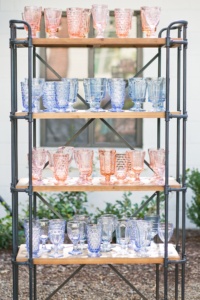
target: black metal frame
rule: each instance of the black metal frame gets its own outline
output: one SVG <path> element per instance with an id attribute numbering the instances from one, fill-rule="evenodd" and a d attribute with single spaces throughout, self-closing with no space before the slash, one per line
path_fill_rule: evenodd
<path id="1" fill-rule="evenodd" d="M 35 60 L 36 54 L 32 42 L 30 25 L 24 21 L 10 20 L 10 37 L 11 59 L 11 111 L 10 115 L 11 125 L 11 187 L 12 199 L 13 221 L 13 251 L 12 255 L 13 273 L 13 299 L 18 300 L 18 274 L 20 265 L 27 265 L 29 268 L 29 295 L 30 299 L 37 299 L 36 292 L 36 265 L 33 264 L 32 253 L 32 210 L 36 216 L 36 198 L 38 197 L 47 204 L 49 208 L 53 210 L 44 198 L 37 193 L 33 193 L 32 180 L 32 147 L 36 145 L 36 120 L 33 120 L 32 113 L 32 100 L 31 89 L 32 79 L 35 75 Z M 186 95 L 186 72 L 187 58 L 186 54 L 187 50 L 187 21 L 181 20 L 170 24 L 159 33 L 160 38 L 165 31 L 166 37 L 166 101 L 165 124 L 165 148 L 166 152 L 165 179 L 164 191 L 165 197 L 165 225 L 167 229 L 169 204 L 169 195 L 172 191 L 176 192 L 176 249 L 179 254 L 181 248 L 181 259 L 177 261 L 170 261 L 168 258 L 168 250 L 167 243 L 165 243 L 164 268 L 164 300 L 168 300 L 168 267 L 171 263 L 175 265 L 175 299 L 178 299 L 179 264 L 181 267 L 181 299 L 185 300 L 184 284 L 185 286 L 185 264 L 186 260 L 185 247 L 185 218 L 186 186 L 186 124 L 187 118 Z M 28 67 L 29 89 L 29 112 L 23 117 L 14 115 L 17 110 L 17 48 L 24 46 L 28 48 Z M 30 234 L 29 239 L 30 248 L 28 261 L 24 263 L 20 263 L 16 261 L 18 250 L 18 199 L 19 193 L 27 193 L 29 198 L 29 216 L 30 220 L 29 225 Z M 15 189 L 18 182 L 18 119 L 28 120 L 29 181 L 29 185 L 27 189 Z M 181 184 L 181 188 L 170 188 L 168 180 L 169 170 L 169 144 L 170 136 L 169 131 L 171 119 L 176 119 L 177 124 L 176 159 L 176 180 Z M 183 111 L 180 115 L 170 114 L 170 48 L 177 43 L 181 44 L 177 49 L 177 111 Z M 158 76 L 161 76 L 161 62 L 163 49 L 159 48 L 158 53 L 149 63 L 140 70 L 141 73 L 152 62 L 158 58 Z M 109 265 L 111 269 L 144 299 L 148 299 L 143 295 L 113 266 Z M 17 40 L 17 30 L 23 29 L 25 24 L 28 29 L 28 39 Z M 179 208 L 182 195 L 182 244 L 180 248 L 179 228 L 180 218 Z M 78 269 L 65 280 L 47 299 L 49 299 L 80 270 L 85 265 L 81 265 Z M 160 147 L 161 137 L 161 120 L 157 119 L 157 147 Z M 156 266 L 156 299 L 159 299 L 159 263 Z M 160 192 L 156 192 L 145 202 L 145 206 L 152 198 L 157 197 L 157 213 L 159 213 Z M 182 38 L 179 42 L 173 40 L 170 36 L 175 29 L 178 33 L 178 37 Z M 165 234 L 165 240 L 168 241 L 168 232 L 166 229 Z M 132 147 L 120 136 L 127 146 Z M 137 214 L 143 207 L 142 205 L 136 213 Z M 180 153 L 182 156 L 182 163 L 180 160 Z M 103 122 L 107 124 L 106 120 L 102 119 Z M 93 121 L 93 119 L 89 119 L 89 123 Z"/>

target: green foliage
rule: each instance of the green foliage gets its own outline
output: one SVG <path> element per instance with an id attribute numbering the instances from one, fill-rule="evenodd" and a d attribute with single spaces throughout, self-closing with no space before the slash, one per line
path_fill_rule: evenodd
<path id="1" fill-rule="evenodd" d="M 60 214 L 63 218 L 67 220 L 71 218 L 72 218 L 75 213 L 84 214 L 88 214 L 86 206 L 88 201 L 87 198 L 87 194 L 84 192 L 59 192 L 61 193 L 45 194 L 41 194 L 41 195 L 49 205 L 53 207 L 54 210 Z M 54 213 L 54 212 L 50 210 L 46 204 L 43 201 L 39 200 L 37 202 L 37 214 L 38 218 L 43 218 L 54 219 L 59 217 Z M 26 216 L 28 216 L 29 212 L 28 208 L 23 210 Z"/>
<path id="2" fill-rule="evenodd" d="M 133 196 L 131 192 L 125 192 L 122 197 L 122 200 L 117 200 L 116 199 L 115 204 L 113 204 L 106 202 L 106 206 L 104 210 L 97 208 L 97 212 L 98 212 L 94 217 L 95 220 L 103 214 L 111 213 L 116 215 L 118 218 L 129 217 L 130 217 L 134 215 L 138 218 L 142 219 L 147 214 L 152 214 L 156 213 L 156 199 L 152 199 L 144 208 L 137 213 L 138 209 L 147 201 L 149 197 L 147 196 L 144 197 L 140 204 L 136 203 L 131 203 L 134 201 L 129 197 Z M 164 195 L 165 194 L 161 193 L 160 200 L 160 208 L 162 208 L 164 204 Z"/>
<path id="3" fill-rule="evenodd" d="M 7 249 L 11 247 L 12 243 L 12 217 L 10 215 L 6 215 L 6 216 L 0 219 L 0 249 Z"/>
<path id="4" fill-rule="evenodd" d="M 191 204 L 187 204 L 187 216 L 191 221 L 193 223 L 198 227 L 200 227 L 200 171 L 197 169 L 191 169 L 193 170 L 188 169 L 186 173 L 186 178 L 187 186 L 192 190 L 193 194 Z"/>

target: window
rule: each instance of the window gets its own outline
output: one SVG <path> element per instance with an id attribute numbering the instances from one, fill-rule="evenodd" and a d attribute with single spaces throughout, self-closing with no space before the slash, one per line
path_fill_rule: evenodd
<path id="1" fill-rule="evenodd" d="M 41 49 L 40 55 L 41 59 L 47 62 L 41 66 L 41 77 L 45 77 L 48 80 L 58 80 L 63 77 L 78 77 L 80 81 L 79 84 L 79 97 L 77 101 L 73 106 L 77 109 L 87 109 L 84 100 L 84 93 L 82 83 L 83 78 L 92 77 L 104 77 L 108 78 L 115 77 L 122 77 L 126 79 L 135 75 L 142 65 L 142 49 L 130 48 L 92 48 L 86 49 L 74 48 L 72 49 L 60 48 Z M 124 139 L 133 147 L 142 147 L 142 119 L 109 119 L 101 120 L 97 119 L 93 121 L 89 119 L 63 120 L 58 120 L 41 120 L 41 146 L 52 147 L 56 147 L 67 143 L 73 146 L 110 147 L 127 147 L 123 140 Z M 133 15 L 131 37 L 141 37 L 142 33 L 140 23 L 140 11 L 135 11 Z M 106 37 L 112 37 L 116 36 L 114 22 L 114 13 L 110 11 L 110 22 L 106 33 Z M 61 37 L 67 37 L 67 32 L 66 15 L 63 14 L 62 21 L 62 26 L 57 34 Z M 126 109 L 130 108 L 133 104 L 127 93 L 125 104 Z M 101 105 L 109 108 L 109 98 L 108 96 L 103 100 Z M 93 36 L 92 22 L 89 36 Z M 80 129 L 84 126 L 84 130 Z M 80 132 L 80 134 L 75 133 Z"/>

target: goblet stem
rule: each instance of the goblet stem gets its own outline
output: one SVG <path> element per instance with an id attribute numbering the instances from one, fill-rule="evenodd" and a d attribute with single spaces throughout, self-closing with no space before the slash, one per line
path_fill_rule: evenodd
<path id="1" fill-rule="evenodd" d="M 108 184 L 110 183 L 110 175 L 106 174 L 108 175 L 105 175 L 105 183 Z"/>

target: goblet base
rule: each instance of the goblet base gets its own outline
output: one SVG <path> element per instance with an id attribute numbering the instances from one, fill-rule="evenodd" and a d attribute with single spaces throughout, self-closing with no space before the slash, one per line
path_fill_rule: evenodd
<path id="1" fill-rule="evenodd" d="M 133 107 L 128 110 L 136 112 L 142 112 L 147 111 L 145 109 L 141 108 L 135 108 Z"/>
<path id="2" fill-rule="evenodd" d="M 67 252 L 70 254 L 75 256 L 78 255 L 82 254 L 82 252 L 81 251 L 77 249 L 78 250 L 74 250 Z"/>
<path id="3" fill-rule="evenodd" d="M 111 112 L 124 112 L 124 110 L 119 108 L 118 109 L 112 108 L 108 110 Z"/>
<path id="4" fill-rule="evenodd" d="M 91 257 L 100 257 L 101 255 L 101 253 L 99 252 L 96 253 L 88 251 L 88 256 Z"/>
<path id="5" fill-rule="evenodd" d="M 63 253 L 57 253 L 53 252 L 55 253 L 51 253 L 47 256 L 55 258 L 63 257 Z"/>

